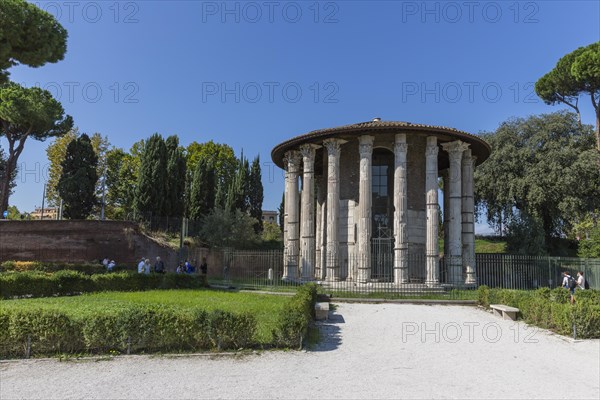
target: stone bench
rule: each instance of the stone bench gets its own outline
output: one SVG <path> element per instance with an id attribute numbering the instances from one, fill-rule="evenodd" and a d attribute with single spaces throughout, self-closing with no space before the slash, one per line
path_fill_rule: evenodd
<path id="1" fill-rule="evenodd" d="M 327 320 L 330 307 L 328 302 L 317 302 L 315 305 L 315 316 L 316 320 Z"/>
<path id="2" fill-rule="evenodd" d="M 504 319 L 507 319 L 515 321 L 520 310 L 517 308 L 499 304 L 494 304 L 490 305 L 490 307 L 493 311 L 494 314 L 500 316 Z"/>

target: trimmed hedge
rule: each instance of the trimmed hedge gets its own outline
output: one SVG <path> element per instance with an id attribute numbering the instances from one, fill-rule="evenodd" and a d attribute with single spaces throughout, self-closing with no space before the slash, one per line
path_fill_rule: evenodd
<path id="1" fill-rule="evenodd" d="M 317 298 L 317 285 L 313 283 L 302 285 L 281 312 L 278 319 L 278 327 L 273 333 L 275 345 L 281 347 L 301 347 L 303 339 L 306 338 L 310 322 L 314 320 L 314 308 Z"/>
<path id="2" fill-rule="evenodd" d="M 95 354 L 118 353 L 145 353 L 169 351 L 231 350 L 260 346 L 256 338 L 257 328 L 257 318 L 251 313 L 234 313 L 220 310 L 208 311 L 201 308 L 183 308 L 153 304 L 147 305 L 133 303 L 108 309 L 86 310 L 80 313 L 71 314 L 44 307 L 0 308 L 0 357 L 4 358 L 40 355 L 91 353 Z M 314 316 L 314 306 L 317 295 L 316 284 L 308 284 L 300 287 L 296 295 L 288 300 L 278 317 L 277 328 L 273 330 L 273 346 L 286 348 L 297 347 L 307 335 L 308 327 Z M 103 276 L 115 276 L 119 274 L 111 274 Z"/>
<path id="3" fill-rule="evenodd" d="M 206 277 L 202 275 L 178 274 L 173 273 L 161 274 L 141 274 L 133 272 L 125 272 L 89 275 L 74 271 L 64 270 L 52 274 L 40 272 L 13 272 L 0 274 L 0 297 L 6 299 L 17 297 L 41 297 L 69 295 L 105 291 L 141 291 L 153 289 L 193 289 L 207 287 Z"/>
<path id="4" fill-rule="evenodd" d="M 52 262 L 28 261 L 5 261 L 0 264 L 0 272 L 31 272 L 35 271 L 51 273 L 66 270 L 77 271 L 86 274 L 96 274 L 106 272 L 106 267 L 100 263 L 74 263 Z M 133 270 L 136 268 L 121 265 L 117 265 L 113 271 Z"/>
<path id="5" fill-rule="evenodd" d="M 169 351 L 223 350 L 244 348 L 253 345 L 257 324 L 254 316 L 247 313 L 236 314 L 223 311 L 206 312 L 200 309 L 185 310 L 157 305 L 146 306 L 132 305 L 121 309 L 95 313 L 91 315 L 72 317 L 58 311 L 25 309 L 17 310 L 0 310 L 0 356 L 4 358 L 13 357 L 21 357 L 28 354 L 39 355 L 48 355 L 60 353 L 123 353 Z"/>
<path id="6" fill-rule="evenodd" d="M 491 304 L 503 304 L 519 308 L 523 318 L 527 323 L 556 332 L 563 335 L 572 335 L 574 323 L 576 328 L 578 338 L 600 338 L 600 291 L 592 290 L 577 290 L 575 294 L 575 304 L 570 305 L 570 296 L 568 290 L 561 288 L 550 289 L 542 288 L 535 291 L 525 291 L 502 289 L 491 289 L 483 284 L 478 290 L 478 300 L 480 305 L 487 307 Z"/>

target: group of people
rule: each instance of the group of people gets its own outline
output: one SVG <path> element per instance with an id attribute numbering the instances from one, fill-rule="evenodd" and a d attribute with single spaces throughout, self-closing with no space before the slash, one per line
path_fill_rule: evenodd
<path id="1" fill-rule="evenodd" d="M 576 289 L 582 290 L 586 290 L 586 282 L 584 277 L 584 273 L 581 271 L 577 271 L 577 278 L 572 277 L 567 271 L 563 271 L 563 276 L 562 287 L 569 290 L 570 294 L 570 301 L 572 305 L 575 301 L 575 297 L 574 297 Z"/>
<path id="2" fill-rule="evenodd" d="M 196 271 L 196 267 L 186 259 L 184 263 L 184 261 L 180 261 L 178 266 L 176 270 L 176 273 L 180 274 L 184 273 L 188 273 L 188 274 L 197 272 Z"/>
<path id="3" fill-rule="evenodd" d="M 138 273 L 142 274 L 150 274 L 151 272 L 163 274 L 166 272 L 165 264 L 160 257 L 156 257 L 156 261 L 152 267 L 151 263 L 149 258 L 142 257 L 138 265 Z M 195 273 L 196 271 L 195 263 L 192 263 L 187 260 L 180 262 L 176 269 L 176 273 L 189 273 L 187 274 Z M 200 270 L 203 275 L 207 275 L 208 266 L 205 258 L 204 257 L 200 266 Z"/>
<path id="4" fill-rule="evenodd" d="M 107 270 L 108 272 L 112 272 L 116 266 L 116 264 L 114 260 L 109 260 L 109 259 L 105 257 L 102 262 L 102 263 Z"/>
<path id="5" fill-rule="evenodd" d="M 150 274 L 151 270 L 156 273 L 160 273 L 162 274 L 166 272 L 164 263 L 161 258 L 157 256 L 153 267 L 151 266 L 150 259 L 142 257 L 138 265 L 138 273 Z"/>

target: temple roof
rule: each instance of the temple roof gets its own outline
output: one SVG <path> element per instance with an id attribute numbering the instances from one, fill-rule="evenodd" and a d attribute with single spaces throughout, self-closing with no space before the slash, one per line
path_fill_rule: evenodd
<path id="1" fill-rule="evenodd" d="M 292 149 L 297 149 L 298 145 L 311 143 L 319 144 L 326 139 L 336 137 L 342 138 L 347 140 L 356 137 L 367 134 L 376 136 L 377 134 L 390 133 L 403 133 L 417 135 L 434 135 L 438 137 L 438 144 L 457 140 L 461 140 L 470 144 L 473 156 L 477 157 L 476 165 L 479 165 L 488 158 L 491 152 L 491 148 L 487 142 L 475 135 L 449 127 L 427 125 L 401 121 L 383 121 L 378 118 L 376 118 L 371 121 L 362 122 L 341 126 L 316 130 L 292 138 L 279 144 L 273 148 L 271 155 L 275 164 L 282 168 L 284 167 L 283 160 L 285 152 Z"/>

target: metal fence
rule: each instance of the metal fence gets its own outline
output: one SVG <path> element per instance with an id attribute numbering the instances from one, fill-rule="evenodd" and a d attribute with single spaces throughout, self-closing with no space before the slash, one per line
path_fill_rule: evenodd
<path id="1" fill-rule="evenodd" d="M 430 281 L 427 275 L 427 257 L 423 255 L 411 255 L 407 257 L 403 282 L 395 283 L 393 254 L 379 255 L 371 260 L 370 270 L 366 273 L 368 282 L 360 282 L 358 273 L 361 263 L 360 257 L 347 256 L 332 260 L 323 259 L 316 262 L 314 270 L 303 272 L 300 259 L 290 259 L 284 268 L 284 252 L 280 250 L 264 251 L 250 251 L 224 250 L 213 260 L 221 265 L 211 268 L 208 275 L 209 283 L 228 287 L 279 290 L 293 287 L 308 281 L 315 281 L 327 291 L 350 295 L 359 294 L 375 297 L 380 293 L 402 296 L 418 295 L 441 296 L 456 295 L 455 289 L 474 289 L 481 285 L 498 288 L 529 290 L 544 287 L 554 288 L 561 285 L 563 271 L 567 271 L 574 275 L 581 270 L 592 289 L 600 289 L 600 259 L 590 259 L 524 256 L 500 254 L 477 254 L 475 260 L 476 279 L 474 283 L 469 282 L 467 268 L 463 266 L 459 259 L 444 257 L 435 258 L 431 265 L 434 281 Z"/>

